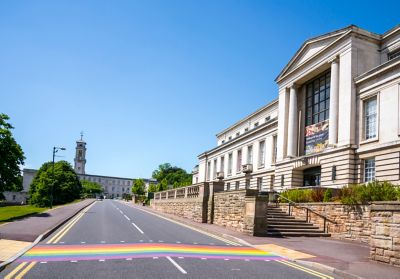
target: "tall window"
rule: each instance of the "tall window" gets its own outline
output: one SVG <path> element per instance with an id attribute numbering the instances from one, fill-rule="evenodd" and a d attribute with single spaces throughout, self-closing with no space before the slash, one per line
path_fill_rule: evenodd
<path id="1" fill-rule="evenodd" d="M 246 189 L 250 189 L 250 179 L 246 179 L 245 182 L 245 187 Z"/>
<path id="2" fill-rule="evenodd" d="M 213 166 L 213 178 L 215 179 L 217 176 L 217 159 L 214 159 Z"/>
<path id="3" fill-rule="evenodd" d="M 252 164 L 253 160 L 253 145 L 252 147 L 251 145 L 247 147 L 247 164 Z"/>
<path id="4" fill-rule="evenodd" d="M 226 190 L 229 191 L 230 189 L 230 183 L 227 183 Z"/>
<path id="5" fill-rule="evenodd" d="M 364 160 L 364 182 L 369 182 L 375 180 L 375 158 L 371 158 Z"/>
<path id="6" fill-rule="evenodd" d="M 272 159 L 272 163 L 275 163 L 277 158 L 277 135 L 274 135 L 273 138 L 273 148 Z"/>
<path id="7" fill-rule="evenodd" d="M 263 178 L 262 177 L 258 177 L 257 180 L 257 188 L 260 192 L 262 189 L 262 184 Z"/>
<path id="8" fill-rule="evenodd" d="M 306 85 L 306 126 L 318 123 L 325 120 L 329 119 L 329 109 L 330 87 L 330 71 L 329 71 L 319 76 L 307 84 Z"/>
<path id="9" fill-rule="evenodd" d="M 224 172 L 224 156 L 221 157 L 220 166 L 220 171 L 223 172 Z"/>
<path id="10" fill-rule="evenodd" d="M 228 175 L 231 175 L 232 173 L 232 153 L 229 153 L 228 156 Z"/>
<path id="11" fill-rule="evenodd" d="M 239 190 L 240 182 L 241 181 L 236 181 L 235 184 L 235 190 Z"/>
<path id="12" fill-rule="evenodd" d="M 210 181 L 211 179 L 211 162 L 208 162 L 207 165 L 207 180 Z"/>
<path id="13" fill-rule="evenodd" d="M 242 163 L 242 151 L 240 148 L 237 152 L 237 162 L 236 171 L 239 172 L 241 171 Z"/>
<path id="14" fill-rule="evenodd" d="M 265 163 L 265 140 L 264 140 L 260 142 L 259 143 L 259 157 L 258 159 L 259 163 L 259 167 L 264 167 Z"/>
<path id="15" fill-rule="evenodd" d="M 367 141 L 367 139 L 375 138 L 377 134 L 376 132 L 377 112 L 377 99 L 378 98 L 374 97 L 369 99 L 364 102 L 364 137 Z"/>

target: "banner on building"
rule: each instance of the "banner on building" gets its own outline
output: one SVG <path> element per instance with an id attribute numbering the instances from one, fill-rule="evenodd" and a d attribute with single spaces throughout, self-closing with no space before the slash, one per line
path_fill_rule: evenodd
<path id="1" fill-rule="evenodd" d="M 305 155 L 310 154 L 322 151 L 328 146 L 329 130 L 329 123 L 327 119 L 326 121 L 320 122 L 306 127 L 305 140 Z"/>

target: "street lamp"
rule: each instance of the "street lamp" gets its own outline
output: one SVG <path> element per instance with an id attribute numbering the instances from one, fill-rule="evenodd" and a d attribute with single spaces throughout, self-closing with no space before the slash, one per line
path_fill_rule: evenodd
<path id="1" fill-rule="evenodd" d="M 50 208 L 52 208 L 53 204 L 53 191 L 55 180 L 54 173 L 55 155 L 59 150 L 61 150 L 63 151 L 67 149 L 63 147 L 53 147 L 52 165 L 52 182 L 50 190 Z"/>

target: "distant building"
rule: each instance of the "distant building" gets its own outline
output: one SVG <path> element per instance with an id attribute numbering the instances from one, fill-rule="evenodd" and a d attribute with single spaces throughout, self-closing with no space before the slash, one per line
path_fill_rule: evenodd
<path id="1" fill-rule="evenodd" d="M 134 178 L 115 177 L 109 176 L 86 174 L 85 170 L 86 162 L 86 143 L 81 135 L 80 139 L 76 141 L 76 152 L 74 160 L 74 169 L 81 181 L 85 180 L 98 183 L 103 187 L 104 195 L 108 198 L 120 198 L 124 193 L 128 194 L 131 193 L 131 189 L 136 179 Z M 11 192 L 7 191 L 3 193 L 7 202 L 18 203 L 27 203 L 29 188 L 32 181 L 37 172 L 35 169 L 23 169 L 23 190 L 20 192 Z M 150 184 L 156 184 L 158 180 L 144 178 L 145 186 L 147 191 Z"/>

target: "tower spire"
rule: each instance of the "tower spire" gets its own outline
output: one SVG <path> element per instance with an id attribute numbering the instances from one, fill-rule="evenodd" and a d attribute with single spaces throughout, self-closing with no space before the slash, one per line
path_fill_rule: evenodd
<path id="1" fill-rule="evenodd" d="M 81 131 L 80 136 L 81 136 L 80 140 L 82 141 L 83 139 L 83 135 L 84 135 L 83 131 Z"/>

